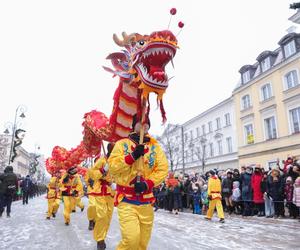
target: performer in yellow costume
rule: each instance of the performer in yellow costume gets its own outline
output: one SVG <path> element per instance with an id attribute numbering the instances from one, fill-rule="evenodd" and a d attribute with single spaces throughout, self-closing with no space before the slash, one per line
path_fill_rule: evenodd
<path id="1" fill-rule="evenodd" d="M 64 205 L 64 214 L 65 224 L 69 226 L 70 220 L 70 216 L 72 209 L 72 204 L 76 203 L 75 199 L 79 194 L 79 193 L 83 188 L 82 183 L 78 174 L 77 175 L 77 171 L 76 167 L 73 167 L 69 169 L 67 173 L 63 175 L 60 181 L 60 188 L 63 199 Z"/>
<path id="2" fill-rule="evenodd" d="M 113 192 L 111 188 L 111 178 L 108 169 L 107 158 L 109 157 L 113 147 L 113 144 L 108 144 L 108 151 L 106 157 L 102 157 L 98 159 L 93 167 L 89 170 L 88 174 L 90 179 L 89 184 L 91 187 L 90 192 L 88 193 L 91 204 L 88 209 L 88 216 L 89 220 L 94 222 L 94 230 L 93 232 L 95 241 L 97 242 L 97 250 L 101 250 L 106 248 L 105 240 L 110 224 L 112 216 L 114 205 L 114 196 Z"/>
<path id="3" fill-rule="evenodd" d="M 147 117 L 144 126 L 145 135 L 143 139 L 143 144 L 139 144 L 139 133 L 141 128 L 141 124 L 135 114 L 132 125 L 134 132 L 130 134 L 128 138 L 118 140 L 108 160 L 109 164 L 109 171 L 117 185 L 117 193 L 115 197 L 115 204 L 118 208 L 118 213 L 122 239 L 117 248 L 119 250 L 142 250 L 146 249 L 150 239 L 153 225 L 154 214 L 152 204 L 155 200 L 153 193 L 153 187 L 162 183 L 168 174 L 168 163 L 165 155 L 162 149 L 156 140 L 146 133 L 150 127 L 150 122 Z M 137 177 L 138 171 L 138 159 L 143 156 L 143 167 L 139 182 Z"/>
<path id="4" fill-rule="evenodd" d="M 46 219 L 50 220 L 51 216 L 56 217 L 56 214 L 59 207 L 60 201 L 59 187 L 59 183 L 60 173 L 58 172 L 54 174 L 53 174 L 51 178 L 47 187 L 48 189 L 47 195 L 48 203 L 48 210 Z"/>
<path id="5" fill-rule="evenodd" d="M 87 216 L 89 221 L 89 224 L 88 229 L 93 231 L 95 223 L 94 218 L 95 220 L 96 213 L 95 196 L 91 194 L 98 192 L 97 191 L 95 188 L 94 182 L 92 178 L 91 177 L 92 170 L 95 166 L 95 165 L 90 169 L 88 171 L 84 177 L 85 182 L 87 186 L 88 204 L 87 212 Z M 99 158 L 100 157 L 96 158 L 95 159 L 95 164 Z"/>
<path id="6" fill-rule="evenodd" d="M 223 223 L 225 222 L 224 217 L 223 209 L 222 205 L 221 186 L 221 182 L 219 178 L 216 175 L 215 171 L 211 170 L 210 173 L 209 171 L 210 177 L 208 181 L 208 191 L 209 205 L 209 209 L 208 209 L 206 218 L 207 220 L 211 220 L 212 217 L 215 209 L 216 207 L 218 216 L 220 218 L 220 222 Z"/>
<path id="7" fill-rule="evenodd" d="M 72 212 L 76 212 L 76 207 L 79 207 L 81 210 L 82 213 L 84 210 L 84 205 L 82 201 L 81 202 L 81 197 L 83 197 L 84 193 L 83 188 L 83 184 L 81 187 L 81 190 L 78 190 L 78 195 L 74 197 L 76 198 L 72 200 Z"/>

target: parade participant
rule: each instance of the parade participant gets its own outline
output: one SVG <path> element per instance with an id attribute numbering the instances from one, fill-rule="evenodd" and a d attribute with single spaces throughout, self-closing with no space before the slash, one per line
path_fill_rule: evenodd
<path id="1" fill-rule="evenodd" d="M 111 188 L 112 180 L 109 173 L 108 168 L 107 160 L 109 157 L 113 148 L 113 144 L 109 143 L 107 147 L 107 152 L 106 156 L 98 159 L 93 167 L 89 170 L 88 174 L 90 178 L 89 183 L 91 186 L 90 192 L 88 194 L 92 204 L 88 209 L 88 217 L 90 221 L 93 221 L 93 232 L 94 238 L 97 243 L 97 250 L 101 250 L 106 248 L 105 239 L 109 228 L 114 206 L 114 192 Z"/>
<path id="2" fill-rule="evenodd" d="M 72 200 L 72 212 L 76 212 L 76 207 L 79 207 L 81 210 L 82 213 L 84 210 L 84 205 L 82 201 L 81 202 L 81 197 L 83 197 L 84 193 L 83 189 L 83 185 L 82 185 L 80 190 L 78 190 L 78 195 L 74 197 L 76 198 Z"/>
<path id="3" fill-rule="evenodd" d="M 7 217 L 10 217 L 11 209 L 11 204 L 14 197 L 18 189 L 18 180 L 16 175 L 13 171 L 13 167 L 11 166 L 7 166 L 4 171 L 4 172 L 5 173 L 0 175 L 0 216 L 1 218 L 4 211 L 5 206 L 6 207 L 6 211 Z"/>
<path id="4" fill-rule="evenodd" d="M 92 178 L 91 177 L 91 172 L 95 165 L 90 168 L 84 177 L 84 180 L 87 186 L 88 203 L 87 214 L 87 215 L 89 222 L 88 230 L 92 230 L 94 229 L 95 221 L 94 221 L 96 212 L 95 197 L 95 196 L 91 194 L 96 192 L 94 182 Z M 99 158 L 100 157 L 96 157 L 94 160 L 95 164 Z"/>
<path id="5" fill-rule="evenodd" d="M 49 183 L 47 187 L 48 191 L 47 193 L 48 205 L 48 210 L 46 219 L 50 220 L 51 216 L 56 217 L 56 214 L 58 210 L 60 202 L 59 188 L 59 184 L 60 174 L 59 172 L 55 173 L 54 173 L 50 179 Z"/>
<path id="6" fill-rule="evenodd" d="M 211 220 L 212 217 L 214 212 L 215 208 L 217 209 L 218 217 L 220 218 L 220 222 L 223 223 L 225 222 L 224 217 L 223 209 L 221 199 L 222 199 L 221 192 L 221 182 L 219 178 L 216 175 L 215 171 L 211 170 L 210 171 L 209 173 L 210 177 L 208 181 L 208 197 L 210 201 L 209 202 L 209 208 L 207 212 L 207 216 L 205 217 L 207 220 Z"/>
<path id="7" fill-rule="evenodd" d="M 140 119 L 135 115 L 132 124 L 133 132 L 129 134 L 128 138 L 122 139 L 117 142 L 108 160 L 110 173 L 117 184 L 117 193 L 115 199 L 115 204 L 118 208 L 118 213 L 122 239 L 117 248 L 119 250 L 126 249 L 135 250 L 139 249 L 141 250 L 146 249 L 150 239 L 153 224 L 154 212 L 151 204 L 155 199 L 153 195 L 153 187 L 162 183 L 165 179 L 168 173 L 168 163 L 164 153 L 157 141 L 148 134 L 148 130 L 150 127 L 150 122 L 147 116 L 144 123 L 139 122 Z M 142 125 L 146 135 L 142 137 L 143 144 L 138 143 L 140 140 L 139 135 Z M 142 167 L 141 176 L 138 175 L 139 161 L 143 163 Z"/>
<path id="8" fill-rule="evenodd" d="M 23 180 L 21 184 L 21 188 L 23 196 L 23 205 L 28 204 L 28 199 L 33 186 L 32 180 L 31 180 L 29 175 L 28 174 L 24 180 Z"/>
<path id="9" fill-rule="evenodd" d="M 75 197 L 77 197 L 79 193 L 82 189 L 82 183 L 77 172 L 77 171 L 76 167 L 71 167 L 62 177 L 60 181 L 60 187 L 61 193 L 63 197 L 64 207 L 64 214 L 65 224 L 68 226 L 70 222 L 70 214 L 72 210 L 72 202 L 74 205 L 75 201 Z"/>

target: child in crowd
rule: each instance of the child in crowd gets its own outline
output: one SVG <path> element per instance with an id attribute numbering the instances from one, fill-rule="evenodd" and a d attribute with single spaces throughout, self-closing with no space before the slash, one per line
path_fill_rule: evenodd
<path id="1" fill-rule="evenodd" d="M 300 214 L 300 176 L 295 180 L 294 187 L 293 198 L 293 202 L 297 207 L 299 211 Z M 300 219 L 299 220 L 300 222 Z"/>
<path id="2" fill-rule="evenodd" d="M 286 181 L 284 189 L 284 194 L 286 201 L 286 207 L 288 208 L 289 212 L 289 216 L 295 218 L 297 217 L 297 212 L 298 214 L 297 208 L 295 204 L 293 204 L 293 183 L 291 175 L 286 178 Z"/>
<path id="3" fill-rule="evenodd" d="M 195 185 L 193 189 L 193 196 L 194 208 L 193 213 L 196 214 L 201 214 L 201 205 L 200 207 L 201 199 L 201 191 L 199 185 Z"/>
<path id="4" fill-rule="evenodd" d="M 240 186 L 240 182 L 238 181 L 234 181 L 233 183 L 232 198 L 234 209 L 235 214 L 239 214 L 241 213 L 240 202 L 241 193 Z"/>
<path id="5" fill-rule="evenodd" d="M 206 214 L 208 207 L 209 203 L 207 189 L 207 185 L 205 185 L 207 184 L 203 185 L 202 193 L 201 194 L 202 210 L 202 214 L 205 215 L 206 215 Z"/>

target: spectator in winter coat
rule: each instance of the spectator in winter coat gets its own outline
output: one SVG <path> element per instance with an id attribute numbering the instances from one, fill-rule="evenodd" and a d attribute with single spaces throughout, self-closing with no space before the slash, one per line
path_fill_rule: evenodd
<path id="1" fill-rule="evenodd" d="M 232 173 L 229 169 L 227 172 L 227 175 L 225 179 L 223 179 L 222 184 L 222 197 L 224 198 L 226 205 L 227 211 L 228 211 L 230 215 L 233 211 L 232 195 L 232 191 L 233 185 L 232 187 L 233 182 Z"/>
<path id="2" fill-rule="evenodd" d="M 290 176 L 286 178 L 286 181 L 284 189 L 284 197 L 286 200 L 286 206 L 289 210 L 289 216 L 295 218 L 296 218 L 298 213 L 297 208 L 295 204 L 293 204 L 293 189 L 294 189 L 293 185 L 292 176 L 291 178 Z"/>
<path id="3" fill-rule="evenodd" d="M 299 211 L 299 215 L 300 213 L 300 177 L 298 177 L 295 182 L 294 185 L 293 201 L 293 202 L 297 207 Z"/>
<path id="4" fill-rule="evenodd" d="M 273 200 L 274 204 L 275 216 L 276 218 L 280 216 L 280 217 L 284 217 L 284 211 L 283 192 L 284 186 L 283 179 L 280 175 L 280 171 L 276 169 L 274 169 L 271 171 L 271 175 L 268 182 L 267 183 L 267 192 Z"/>
<path id="5" fill-rule="evenodd" d="M 274 216 L 274 204 L 272 199 L 271 198 L 269 192 L 268 194 L 267 186 L 268 178 L 270 178 L 270 175 L 269 177 L 268 172 L 265 172 L 262 179 L 260 187 L 263 194 L 264 201 L 265 207 L 265 216 L 268 218 L 270 218 Z"/>
<path id="6" fill-rule="evenodd" d="M 0 202 L 0 216 L 1 218 L 4 211 L 4 207 L 6 206 L 6 209 L 7 217 L 10 217 L 11 209 L 11 204 L 16 193 L 18 188 L 18 181 L 17 177 L 13 172 L 13 167 L 11 166 L 7 166 L 4 171 L 4 174 L 0 175 Z"/>
<path id="7" fill-rule="evenodd" d="M 21 188 L 23 195 L 23 205 L 28 204 L 28 199 L 31 191 L 33 187 L 33 183 L 32 182 L 29 175 L 28 174 L 24 180 L 23 180 L 21 184 Z"/>
<path id="8" fill-rule="evenodd" d="M 242 199 L 244 206 L 243 216 L 251 216 L 252 214 L 252 191 L 251 182 L 252 172 L 252 168 L 253 167 L 247 166 L 246 171 L 245 173 L 241 175 L 242 193 Z"/>
<path id="9" fill-rule="evenodd" d="M 251 178 L 251 184 L 253 192 L 253 202 L 255 207 L 258 212 L 258 215 L 259 217 L 264 216 L 264 203 L 263 194 L 261 191 L 261 182 L 263 178 L 263 175 L 261 167 L 258 163 L 255 167 L 255 170 Z"/>

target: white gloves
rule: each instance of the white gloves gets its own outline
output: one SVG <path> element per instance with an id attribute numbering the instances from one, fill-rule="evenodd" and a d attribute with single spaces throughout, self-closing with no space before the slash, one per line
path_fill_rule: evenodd
<path id="1" fill-rule="evenodd" d="M 114 192 L 116 189 L 116 183 L 112 183 L 111 186 L 111 188 Z"/>

